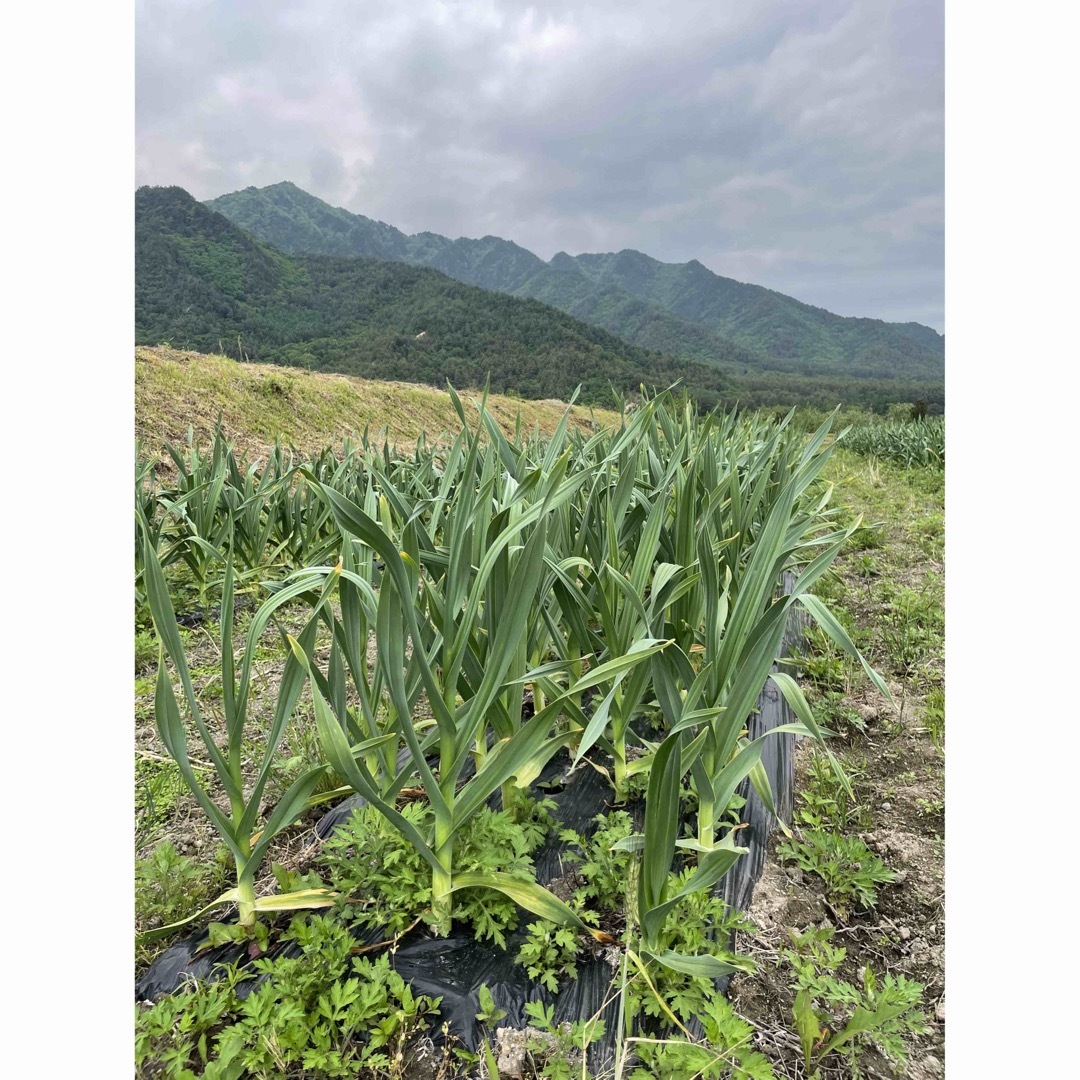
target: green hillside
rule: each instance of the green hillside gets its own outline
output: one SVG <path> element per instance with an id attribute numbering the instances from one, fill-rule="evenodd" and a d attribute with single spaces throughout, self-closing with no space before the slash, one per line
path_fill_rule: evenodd
<path id="1" fill-rule="evenodd" d="M 842 317 L 771 290 L 718 276 L 696 260 L 683 264 L 666 264 L 634 250 L 626 250 L 613 254 L 585 254 L 574 259 L 594 286 L 620 289 L 749 348 L 769 355 L 768 367 L 805 373 L 843 373 L 854 378 L 898 377 L 938 380 L 943 377 L 944 340 L 930 328 L 911 323 L 900 326 L 873 319 Z"/>
<path id="2" fill-rule="evenodd" d="M 580 383 L 582 402 L 610 404 L 612 386 L 623 392 L 680 381 L 704 407 L 735 396 L 730 384 L 718 370 L 638 348 L 548 306 L 468 286 L 435 271 L 394 262 L 331 256 L 290 256 L 265 245 L 179 188 L 143 188 L 136 192 L 136 343 L 224 353 L 239 358 L 364 377 L 466 387 L 482 385 L 489 377 L 493 391 L 512 391 L 529 398 L 568 398 Z"/>
<path id="3" fill-rule="evenodd" d="M 894 324 L 874 319 L 842 317 L 771 290 L 718 276 L 696 261 L 668 265 L 632 249 L 612 254 L 555 255 L 549 263 L 512 242 L 495 237 L 450 239 L 429 232 L 409 236 L 387 224 L 332 207 L 288 182 L 260 189 L 249 188 L 212 200 L 207 204 L 259 238 L 287 252 L 379 257 L 432 267 L 462 281 L 489 289 L 540 300 L 637 345 L 713 364 L 727 372 L 771 370 L 856 379 L 891 379 L 939 382 L 944 378 L 944 339 L 932 329 L 916 323 Z"/>

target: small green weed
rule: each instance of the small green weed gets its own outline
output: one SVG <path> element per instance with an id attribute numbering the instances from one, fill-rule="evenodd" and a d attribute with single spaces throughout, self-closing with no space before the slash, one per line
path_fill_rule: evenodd
<path id="1" fill-rule="evenodd" d="M 850 537 L 845 546 L 847 551 L 858 552 L 881 549 L 886 546 L 886 534 L 881 524 L 875 525 L 865 525 L 860 528 Z"/>
<path id="2" fill-rule="evenodd" d="M 938 654 L 942 648 L 944 629 L 944 616 L 941 581 L 938 575 L 929 572 L 921 589 L 917 590 L 904 586 L 889 589 L 884 596 L 885 604 L 879 627 L 881 641 L 895 668 L 904 675 L 911 675 L 921 665 Z"/>
<path id="3" fill-rule="evenodd" d="M 752 1049 L 753 1027 L 736 1014 L 730 1003 L 711 985 L 705 991 L 697 1018 L 703 1029 L 703 1040 L 696 1042 L 676 1038 L 662 1039 L 637 1038 L 631 1041 L 641 1064 L 630 1073 L 630 1080 L 653 1080 L 660 1077 L 673 1080 L 773 1080 L 774 1074 L 771 1066 L 761 1054 Z"/>
<path id="4" fill-rule="evenodd" d="M 877 885 L 892 882 L 896 874 L 858 838 L 814 830 L 806 830 L 799 837 L 781 843 L 777 851 L 783 859 L 795 862 L 802 870 L 814 873 L 825 882 L 830 902 L 843 911 L 872 909 L 877 901 Z"/>
<path id="5" fill-rule="evenodd" d="M 155 683 L 153 678 L 136 676 L 134 683 L 134 716 L 137 722 L 153 724 L 154 720 L 154 693 Z M 136 767 L 138 784 L 138 771 L 139 765 L 137 758 Z"/>
<path id="6" fill-rule="evenodd" d="M 495 1025 L 507 1015 L 506 1010 L 496 1007 L 491 990 L 486 984 L 481 984 L 478 993 L 478 1002 L 481 1010 L 476 1013 L 476 1019 L 484 1025 Z"/>
<path id="7" fill-rule="evenodd" d="M 414 847 L 379 811 L 369 806 L 357 810 L 324 846 L 319 862 L 326 868 L 333 887 L 345 897 L 340 906 L 347 921 L 366 927 L 378 927 L 396 935 L 427 909 L 431 900 L 431 871 Z M 484 808 L 460 831 L 455 842 L 454 861 L 460 872 L 502 872 L 526 881 L 534 879 L 531 852 L 542 844 L 548 830 L 543 821 L 551 804 L 543 802 L 524 806 L 524 824 L 514 820 L 512 814 Z M 478 938 L 488 938 L 505 949 L 505 932 L 517 927 L 518 909 L 512 899 L 494 890 L 473 888 L 455 894 L 454 919 L 471 924 Z M 434 819 L 429 805 L 417 801 L 404 807 L 401 814 L 422 833 L 431 827 Z"/>
<path id="8" fill-rule="evenodd" d="M 583 1073 L 583 1060 L 588 1047 L 604 1035 L 605 1022 L 598 1018 L 566 1024 L 557 1024 L 554 1019 L 554 1006 L 540 1002 L 525 1003 L 524 1011 L 532 1026 L 543 1032 L 544 1036 L 532 1036 L 528 1044 L 538 1080 L 579 1080 Z"/>
<path id="9" fill-rule="evenodd" d="M 557 992 L 560 978 L 565 977 L 576 980 L 578 972 L 576 963 L 580 942 L 577 930 L 571 927 L 561 927 L 544 920 L 537 920 L 528 927 L 526 939 L 515 958 L 516 962 L 526 967 L 529 977 L 538 980 L 552 992 Z"/>
<path id="10" fill-rule="evenodd" d="M 198 1075 L 215 1080 L 239 1080 L 243 1077 L 302 1076 L 325 1078 L 364 1075 L 401 1075 L 396 1069 L 408 1040 L 427 1027 L 440 999 L 414 995 L 385 954 L 374 961 L 352 955 L 355 940 L 344 926 L 325 916 L 294 919 L 286 936 L 301 945 L 301 957 L 254 961 L 253 970 L 267 980 L 241 1001 L 235 989 L 242 976 L 234 969 L 226 971 L 224 980 L 165 997 L 151 1007 L 136 1010 L 136 1067 L 140 1074 L 183 1080 Z"/>
<path id="11" fill-rule="evenodd" d="M 807 781 L 799 796 L 799 807 L 796 812 L 796 822 L 814 830 L 833 828 L 841 830 L 866 827 L 870 824 L 869 809 L 851 796 L 827 757 L 816 750 L 809 760 L 809 773 Z M 845 770 L 853 790 L 861 774 L 860 770 L 845 761 Z"/>
<path id="12" fill-rule="evenodd" d="M 659 951 L 669 950 L 690 956 L 707 953 L 721 960 L 733 959 L 729 950 L 735 930 L 750 930 L 745 916 L 727 905 L 722 898 L 703 890 L 690 894 L 670 912 L 659 934 Z M 706 1005 L 713 985 L 708 980 L 657 965 L 649 970 L 654 987 L 667 1005 L 684 1023 L 699 1015 Z M 635 980 L 628 988 L 626 1014 L 632 1019 L 640 1013 L 664 1022 L 665 1013 L 652 990 L 640 980 Z M 668 876 L 668 893 L 673 894 L 687 882 L 693 871 L 689 869 Z"/>
<path id="13" fill-rule="evenodd" d="M 178 802 L 188 796 L 188 789 L 174 761 L 142 754 L 135 761 L 136 829 L 136 845 L 141 848 L 152 842 L 154 838 L 165 826 Z M 202 774 L 206 770 L 192 764 L 197 774 Z"/>
<path id="14" fill-rule="evenodd" d="M 834 569 L 830 569 L 820 577 L 811 589 L 812 593 L 830 605 L 843 603 L 848 595 L 848 588 L 844 580 Z"/>
<path id="15" fill-rule="evenodd" d="M 809 688 L 813 698 L 812 702 L 815 716 L 819 725 L 845 738 L 850 738 L 854 733 L 865 734 L 866 723 L 859 711 L 849 703 L 848 695 L 841 691 L 834 690 L 818 691 Z"/>
<path id="16" fill-rule="evenodd" d="M 559 836 L 580 848 L 580 853 L 571 850 L 564 856 L 568 861 L 578 863 L 577 870 L 584 883 L 574 894 L 576 900 L 583 902 L 590 900 L 599 911 L 614 911 L 624 908 L 630 884 L 634 855 L 621 850 L 611 850 L 615 844 L 629 836 L 633 831 L 633 824 L 630 814 L 625 811 L 614 811 L 596 817 L 597 829 L 588 840 L 572 830 L 563 830 Z"/>
<path id="17" fill-rule="evenodd" d="M 136 630 L 135 639 L 135 675 L 143 673 L 156 659 L 158 654 L 158 640 L 151 629 Z"/>
<path id="18" fill-rule="evenodd" d="M 431 877 L 429 869 L 415 849 L 381 813 L 368 805 L 353 813 L 324 844 L 318 860 L 335 888 L 342 894 L 341 911 L 345 921 L 362 927 L 381 928 L 391 935 L 400 934 L 431 901 Z M 422 803 L 411 803 L 401 809 L 405 819 L 418 828 L 426 825 L 430 812 Z"/>
<path id="19" fill-rule="evenodd" d="M 908 480 L 913 490 L 929 496 L 941 496 L 944 491 L 944 469 L 927 468 L 910 470 L 908 474 Z"/>
<path id="20" fill-rule="evenodd" d="M 849 684 L 849 667 L 846 657 L 822 629 L 814 625 L 807 630 L 805 637 L 805 645 L 795 661 L 814 686 L 823 691 L 845 691 Z"/>
<path id="21" fill-rule="evenodd" d="M 844 1057 L 852 1078 L 862 1077 L 858 1059 L 868 1046 L 874 1045 L 900 1065 L 907 1060 L 903 1037 L 926 1032 L 925 1014 L 917 1010 L 924 987 L 902 976 L 887 975 L 880 984 L 869 966 L 863 968 L 862 985 L 858 986 L 840 979 L 837 974 L 847 951 L 831 945 L 833 930 L 823 929 L 792 935 L 794 948 L 781 953 L 795 971 L 794 988 L 796 992 L 793 1017 L 804 1055 L 804 1062 L 812 1080 L 821 1074 L 818 1067 L 829 1054 Z"/>
<path id="22" fill-rule="evenodd" d="M 221 669 L 219 664 L 191 667 L 191 675 L 198 690 L 199 700 L 216 701 L 221 700 L 223 696 L 223 684 L 221 678 Z"/>
<path id="23" fill-rule="evenodd" d="M 945 725 L 945 696 L 944 687 L 936 686 L 931 689 L 925 697 L 923 709 L 923 724 L 934 746 L 940 751 L 944 751 Z"/>
<path id="24" fill-rule="evenodd" d="M 325 763 L 319 744 L 314 717 L 306 715 L 305 703 L 301 703 L 297 708 L 291 725 L 278 757 L 272 763 L 269 790 L 284 793 L 295 780 L 308 770 Z M 312 795 L 322 794 L 346 785 L 333 769 L 328 767 L 312 789 Z"/>
<path id="25" fill-rule="evenodd" d="M 931 557 L 939 557 L 944 547 L 944 513 L 939 511 L 925 514 L 917 517 L 910 523 L 909 530 L 921 551 Z"/>
<path id="26" fill-rule="evenodd" d="M 880 575 L 880 570 L 878 560 L 873 556 L 863 552 L 858 555 L 854 561 L 854 568 L 859 575 L 864 581 L 868 581 Z"/>
<path id="27" fill-rule="evenodd" d="M 229 853 L 224 845 L 217 845 L 210 861 L 202 864 L 181 854 L 170 840 L 157 845 L 149 857 L 135 863 L 135 889 L 136 919 L 142 930 L 170 924 L 191 914 L 225 889 L 229 873 Z"/>

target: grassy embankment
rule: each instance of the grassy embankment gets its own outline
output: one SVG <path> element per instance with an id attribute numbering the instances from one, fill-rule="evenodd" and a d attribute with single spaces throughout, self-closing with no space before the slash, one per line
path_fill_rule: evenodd
<path id="1" fill-rule="evenodd" d="M 159 453 L 164 443 L 185 444 L 191 425 L 197 445 L 209 445 L 219 413 L 223 427 L 239 451 L 255 457 L 273 445 L 276 436 L 301 451 L 315 453 L 346 436 L 358 436 L 367 425 L 373 438 L 384 429 L 390 443 L 411 444 L 424 432 L 432 442 L 440 433 L 455 431 L 459 423 L 447 391 L 401 382 L 384 382 L 261 364 L 242 364 L 226 357 L 205 355 L 158 346 L 135 348 L 136 435 L 147 453 Z M 565 402 L 521 400 L 501 395 L 490 395 L 487 406 L 507 434 L 513 433 L 519 415 L 523 431 L 553 432 L 565 408 Z M 581 429 L 616 423 L 619 415 L 611 410 L 574 407 L 571 421 Z M 459 389 L 465 400 L 480 395 Z"/>

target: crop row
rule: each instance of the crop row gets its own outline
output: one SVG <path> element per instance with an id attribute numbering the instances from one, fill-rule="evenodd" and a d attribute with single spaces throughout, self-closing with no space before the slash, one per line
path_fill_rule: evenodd
<path id="1" fill-rule="evenodd" d="M 685 896 L 713 887 L 743 853 L 727 813 L 739 785 L 748 779 L 768 808 L 774 803 L 761 758 L 765 738 L 749 739 L 746 722 L 770 674 L 792 605 L 800 605 L 841 648 L 863 660 L 827 607 L 810 591 L 860 522 L 839 526 L 820 475 L 829 455 L 829 420 L 808 438 L 774 422 L 714 413 L 702 418 L 664 393 L 645 402 L 614 431 L 570 433 L 565 417 L 552 438 L 504 434 L 482 405 L 473 424 L 454 394 L 463 429 L 449 444 L 420 442 L 407 455 L 362 441 L 305 461 L 277 447 L 264 465 L 239 462 L 220 433 L 209 455 L 173 449 L 176 479 L 159 482 L 148 463 L 139 467 L 136 486 L 136 588 L 161 644 L 154 710 L 161 739 L 235 860 L 236 886 L 218 900 L 238 905 L 240 933 L 257 934 L 259 911 L 333 906 L 331 890 L 312 888 L 257 898 L 254 877 L 273 839 L 305 811 L 316 785 L 331 771 L 381 813 L 415 849 L 432 875 L 429 922 L 438 934 L 449 930 L 457 890 L 495 889 L 546 919 L 600 936 L 574 909 L 532 880 L 455 869 L 455 841 L 497 791 L 510 813 L 547 762 L 561 750 L 608 773 L 616 802 L 638 789 L 646 793 L 643 831 L 624 842 L 639 860 L 636 899 L 640 961 L 708 977 L 729 972 L 730 965 L 709 954 L 679 956 L 657 944 L 665 916 Z M 193 686 L 173 602 L 180 570 L 205 597 L 220 597 L 220 651 L 226 745 L 216 743 Z M 256 643 L 287 605 L 305 613 L 295 637 L 282 631 L 283 671 L 265 750 L 252 766 L 244 745 Z M 297 778 L 264 821 L 259 811 L 275 753 L 306 687 L 311 695 L 324 762 Z M 824 741 L 806 700 L 789 674 L 771 675 L 800 721 L 783 729 Z M 233 639 L 237 598 L 243 590 L 259 597 L 238 662 Z M 193 738 L 227 796 L 228 810 L 214 800 L 188 759 Z M 397 808 L 404 790 L 419 791 L 431 813 L 423 830 Z M 793 567 L 800 573 L 789 595 L 779 595 L 780 575 Z M 321 626 L 330 638 L 328 655 L 314 647 Z"/>
<path id="2" fill-rule="evenodd" d="M 945 427 L 943 418 L 930 418 L 903 423 L 856 427 L 846 434 L 843 443 L 846 448 L 865 456 L 894 461 L 906 467 L 927 467 L 940 469 L 944 467 L 945 457 Z"/>

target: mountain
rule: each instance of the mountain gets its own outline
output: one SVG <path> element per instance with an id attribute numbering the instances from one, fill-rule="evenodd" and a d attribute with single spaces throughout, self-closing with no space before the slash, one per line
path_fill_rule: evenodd
<path id="1" fill-rule="evenodd" d="M 435 270 L 387 260 L 326 255 L 288 255 L 262 242 L 177 187 L 142 187 L 136 193 L 136 343 L 226 353 L 234 357 L 366 377 L 465 387 L 482 385 L 489 376 L 493 391 L 510 391 L 529 398 L 568 398 L 580 383 L 582 402 L 611 404 L 611 386 L 624 392 L 681 381 L 704 408 L 734 397 L 730 383 L 717 369 L 640 348 L 541 303 L 465 285 Z M 395 238 L 386 225 L 341 221 L 332 213 L 318 220 L 332 237 L 335 219 L 351 233 L 370 225 L 370 235 L 390 249 Z"/>
<path id="2" fill-rule="evenodd" d="M 930 328 L 914 324 L 893 325 L 876 319 L 843 317 L 757 285 L 746 284 L 716 275 L 695 259 L 685 264 L 665 264 L 639 252 L 627 250 L 614 254 L 584 254 L 575 260 L 594 286 L 620 289 L 739 344 L 765 353 L 770 359 L 769 367 L 806 373 L 840 371 L 859 379 L 902 375 L 911 378 L 940 379 L 944 373 L 944 339 Z"/>
<path id="3" fill-rule="evenodd" d="M 492 236 L 452 240 L 430 232 L 408 235 L 393 227 L 329 205 L 287 181 L 260 189 L 252 187 L 208 201 L 207 205 L 262 240 L 288 252 L 384 258 L 438 269 L 452 278 L 485 288 L 541 301 L 640 346 L 712 364 L 727 372 L 783 371 L 813 376 L 940 382 L 944 373 L 944 338 L 928 326 L 840 316 L 766 288 L 718 276 L 696 260 L 681 264 L 663 263 L 637 251 L 572 256 L 560 251 L 548 263 L 511 241 Z"/>

